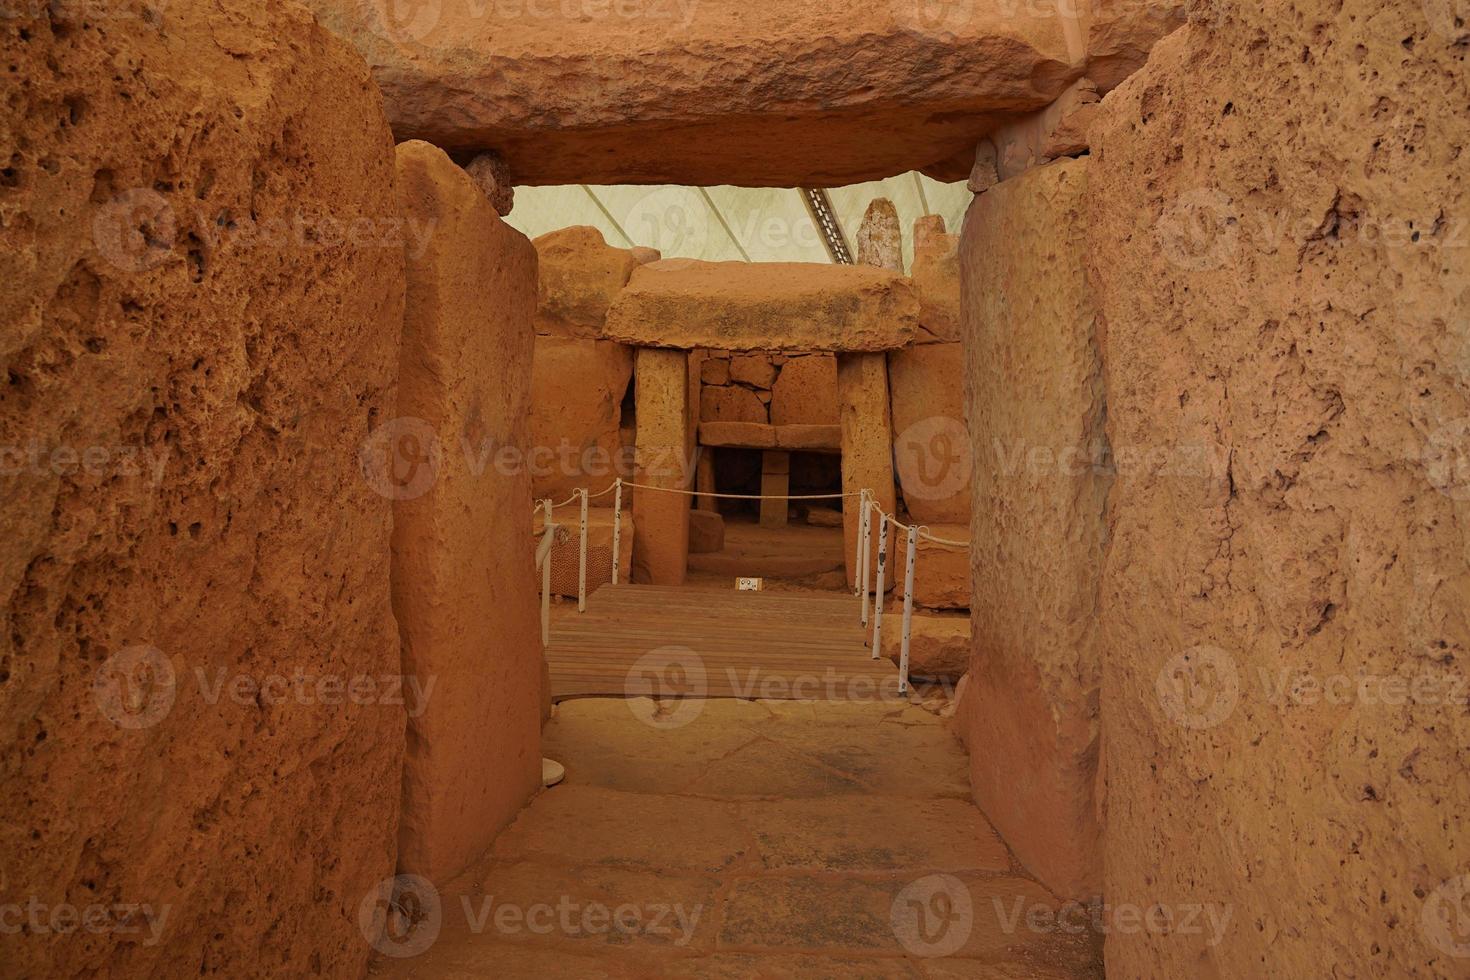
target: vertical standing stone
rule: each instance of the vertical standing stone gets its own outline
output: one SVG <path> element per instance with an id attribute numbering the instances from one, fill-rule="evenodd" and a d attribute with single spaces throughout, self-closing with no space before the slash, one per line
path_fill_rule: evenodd
<path id="1" fill-rule="evenodd" d="M 902 251 L 902 234 L 897 210 L 892 201 L 885 198 L 877 198 L 870 203 L 858 232 L 857 241 L 858 250 L 857 263 L 891 270 L 902 274 L 904 270 Z"/>
<path id="2" fill-rule="evenodd" d="M 1094 331 L 1096 312 L 1085 269 L 1086 245 L 1082 208 L 1088 161 L 1069 160 L 1032 170 L 994 187 L 972 203 L 962 242 L 965 396 L 975 458 L 971 553 L 973 641 L 968 724 L 974 797 L 1026 867 L 1057 894 L 1085 901 L 1101 891 L 1100 829 L 1094 793 L 1098 766 L 1100 657 L 1097 636 L 1097 593 L 1105 531 L 1103 509 L 1110 480 L 1102 473 L 1103 389 Z"/>
<path id="3" fill-rule="evenodd" d="M 1112 908 L 1205 901 L 1236 917 L 1223 932 L 1113 929 L 1105 939 L 1108 976 L 1465 976 L 1470 965 L 1470 709 L 1470 256 L 1467 252 L 1470 73 L 1466 3 L 1393 0 L 1295 0 L 1290 4 L 1227 4 L 1218 23 L 1193 22 L 1166 39 L 1141 72 L 1109 96 L 1093 129 L 1085 219 L 1107 393 L 1107 429 L 1118 467 L 1108 506 L 1108 552 L 1102 575 L 1102 716 L 1107 796 L 1105 890 Z"/>
<path id="4" fill-rule="evenodd" d="M 531 487 L 527 468 L 502 469 L 492 461 L 500 446 L 524 447 L 527 440 L 537 256 L 529 241 L 504 223 L 474 181 L 436 147 L 413 140 L 398 146 L 398 193 L 405 218 L 435 230 L 422 249 L 408 251 L 408 298 L 401 353 L 398 425 L 422 445 L 437 443 L 437 471 L 426 485 L 396 502 L 393 541 L 393 599 L 403 646 L 404 673 L 430 693 L 417 715 L 410 710 L 399 868 L 443 883 L 483 852 L 539 785 L 542 666 L 536 576 L 531 551 Z"/>
<path id="5" fill-rule="evenodd" d="M 760 515 L 759 522 L 762 527 L 773 528 L 786 527 L 790 503 L 786 498 L 790 490 L 790 452 L 775 450 L 767 450 L 762 453 L 762 469 Z"/>
<path id="6" fill-rule="evenodd" d="M 694 421 L 691 411 L 688 352 L 640 347 L 635 361 L 635 387 L 637 430 L 637 483 L 687 491 L 692 480 L 686 471 Z M 633 551 L 634 582 L 676 586 L 684 581 L 687 569 L 690 507 L 692 498 L 688 494 L 641 489 L 634 490 L 634 522 L 637 529 Z"/>
<path id="7" fill-rule="evenodd" d="M 696 499 L 696 509 L 718 513 L 718 504 L 715 496 L 716 490 L 713 449 L 708 446 L 700 450 L 696 465 L 696 489 L 700 495 Z"/>
<path id="8" fill-rule="evenodd" d="M 405 725 L 403 703 L 346 695 L 348 679 L 396 675 L 401 667 L 388 585 L 392 505 L 361 472 L 357 451 L 372 428 L 393 416 L 403 300 L 403 247 L 382 240 L 398 222 L 391 133 L 366 65 L 296 4 L 219 0 L 209 3 L 0 3 L 0 63 L 8 66 L 0 108 L 0 346 L 8 375 L 0 402 L 0 604 L 0 972 L 8 976 L 363 976 L 371 951 L 356 920 L 359 903 L 393 870 Z"/>
<path id="9" fill-rule="evenodd" d="M 969 525 L 974 457 L 967 425 L 963 394 L 965 371 L 962 343 L 920 345 L 888 353 L 896 470 L 906 509 L 915 520 L 927 524 L 951 523 Z"/>
<path id="10" fill-rule="evenodd" d="M 842 445 L 842 491 L 854 494 L 865 488 L 874 491 L 874 500 L 888 513 L 895 512 L 896 500 L 892 451 L 893 437 L 889 397 L 886 354 L 881 353 L 847 353 L 838 355 L 838 392 Z M 861 509 L 856 496 L 846 498 L 843 511 L 844 558 L 849 586 L 857 582 L 857 571 L 854 563 L 860 530 Z M 873 537 L 873 550 L 876 555 L 877 533 Z"/>

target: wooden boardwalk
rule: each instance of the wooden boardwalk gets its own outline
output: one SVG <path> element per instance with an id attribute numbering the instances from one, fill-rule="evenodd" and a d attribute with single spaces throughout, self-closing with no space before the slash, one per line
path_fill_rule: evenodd
<path id="1" fill-rule="evenodd" d="M 548 656 L 554 701 L 579 696 L 689 696 L 824 700 L 897 699 L 897 669 L 890 660 L 872 660 L 859 619 L 859 601 L 852 596 L 824 593 L 740 592 L 734 589 L 623 585 L 603 587 L 589 596 L 586 613 L 578 614 L 573 603 L 561 608 L 553 616 Z"/>

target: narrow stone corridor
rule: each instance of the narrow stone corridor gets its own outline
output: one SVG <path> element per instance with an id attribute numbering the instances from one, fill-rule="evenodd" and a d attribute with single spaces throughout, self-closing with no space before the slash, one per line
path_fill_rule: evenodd
<path id="1" fill-rule="evenodd" d="M 403 932 L 405 958 L 378 957 L 371 972 L 385 978 L 505 977 L 670 978 L 1065 978 L 1101 976 L 1099 935 L 1074 926 L 1059 901 L 1022 871 L 970 798 L 964 752 L 942 719 L 918 706 L 889 703 L 693 700 L 657 704 L 647 699 L 578 699 L 561 703 L 546 730 L 546 755 L 566 764 L 566 780 L 535 798 L 479 865 L 440 891 L 437 913 Z"/>

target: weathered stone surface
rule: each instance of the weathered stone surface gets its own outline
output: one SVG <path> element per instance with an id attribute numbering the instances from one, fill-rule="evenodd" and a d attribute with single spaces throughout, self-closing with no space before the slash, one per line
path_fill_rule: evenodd
<path id="1" fill-rule="evenodd" d="M 969 669 L 971 630 L 969 617 L 962 614 L 940 615 L 915 612 L 911 619 L 910 656 L 910 675 L 947 679 L 958 679 Z M 885 613 L 882 641 L 882 653 L 896 664 L 901 660 L 902 622 L 901 602 Z"/>
<path id="2" fill-rule="evenodd" d="M 1470 838 L 1469 714 L 1463 702 L 1470 624 L 1467 620 L 1467 421 L 1470 414 L 1470 274 L 1463 234 L 1470 211 L 1463 149 L 1470 144 L 1464 10 L 1406 0 L 1296 0 L 1281 6 L 1225 5 L 1211 28 L 1189 26 L 1168 40 L 1145 72 L 1109 97 L 1094 135 L 1088 190 L 1090 265 L 1099 296 L 1108 432 L 1118 472 L 1109 502 L 1110 547 L 1103 573 L 1103 721 L 1107 779 L 1106 892 L 1113 903 L 1211 901 L 1236 910 L 1226 938 L 1145 932 L 1107 937 L 1110 975 L 1453 976 L 1463 973 L 1465 841 Z"/>
<path id="3" fill-rule="evenodd" d="M 531 474 L 534 497 L 563 500 L 577 487 L 599 492 L 620 476 L 631 478 L 630 454 L 623 451 L 621 432 L 622 404 L 632 376 L 634 349 L 611 342 L 550 336 L 535 336 L 529 415 L 529 443 L 525 448 L 525 464 Z M 492 469 L 498 465 L 492 455 L 490 463 Z"/>
<path id="4" fill-rule="evenodd" d="M 635 390 L 637 425 L 637 482 L 658 487 L 694 489 L 691 452 L 694 421 L 690 404 L 689 358 L 683 351 L 639 348 L 635 361 Z M 640 489 L 634 491 L 634 518 L 638 530 L 633 550 L 633 582 L 682 585 L 687 569 L 691 496 Z"/>
<path id="5" fill-rule="evenodd" d="M 735 385 L 727 386 L 704 385 L 700 393 L 700 419 L 705 422 L 746 423 L 766 424 L 769 420 L 767 408 L 751 389 Z"/>
<path id="6" fill-rule="evenodd" d="M 917 343 L 952 343 L 960 340 L 960 276 L 958 254 L 960 236 L 946 234 L 942 216 L 925 216 L 916 223 L 911 278 L 918 292 L 921 306 Z"/>
<path id="7" fill-rule="evenodd" d="M 690 513 L 690 539 L 689 548 L 691 554 L 702 554 L 719 552 L 724 548 L 725 530 L 724 519 L 718 512 L 695 509 Z"/>
<path id="8" fill-rule="evenodd" d="M 701 363 L 701 382 L 706 385 L 727 385 L 730 381 L 730 359 L 708 358 Z"/>
<path id="9" fill-rule="evenodd" d="M 1102 893 L 1101 838 L 1094 789 L 1098 773 L 1100 655 L 1097 634 L 1097 591 L 1105 529 L 1103 510 L 1110 479 L 1089 463 L 1103 442 L 1103 390 L 1094 327 L 1095 303 L 1087 281 L 1085 215 L 1087 161 L 1067 159 L 999 184 L 973 203 L 965 224 L 966 401 L 974 432 L 973 613 L 975 628 L 970 694 L 976 701 L 970 735 L 973 792 L 1027 869 L 1063 896 L 1085 900 Z"/>
<path id="10" fill-rule="evenodd" d="M 888 354 L 896 470 L 906 509 L 920 523 L 969 523 L 974 467 L 964 401 L 965 369 L 963 344 L 956 343 L 919 346 Z"/>
<path id="11" fill-rule="evenodd" d="M 836 358 L 829 354 L 814 354 L 789 358 L 782 366 L 781 371 L 772 389 L 771 420 L 775 425 L 838 425 Z"/>
<path id="12" fill-rule="evenodd" d="M 1109 93 L 1146 62 L 1153 44 L 1185 24 L 1187 9 L 1186 0 L 1160 0 L 1152 3 L 1134 4 L 1101 0 L 1084 13 L 1088 62 L 1086 74 L 1103 94 Z M 1208 20 L 1213 14 L 1214 6 L 1201 9 L 1202 18 Z"/>
<path id="13" fill-rule="evenodd" d="M 856 262 L 861 265 L 887 269 L 900 274 L 904 273 L 901 227 L 895 205 L 888 198 L 875 198 L 868 206 L 856 236 L 857 250 Z"/>
<path id="14" fill-rule="evenodd" d="M 0 49 L 8 69 L 0 109 L 0 347 L 9 379 L 0 406 L 3 630 L 0 634 L 0 901 L 7 903 L 1 972 L 16 976 L 198 976 L 202 963 L 219 975 L 362 975 L 370 950 L 357 924 L 358 903 L 393 869 L 405 721 L 403 704 L 349 702 L 342 690 L 355 677 L 374 685 L 401 670 L 388 588 L 391 505 L 359 471 L 358 450 L 372 427 L 393 418 L 405 245 L 393 191 L 393 146 L 377 95 L 359 59 L 295 5 L 223 0 L 169 7 L 160 27 L 141 4 L 7 4 Z"/>
<path id="15" fill-rule="evenodd" d="M 609 308 L 641 262 L 631 251 L 607 245 L 600 231 L 590 226 L 572 226 L 540 236 L 534 242 L 538 257 L 538 305 L 535 328 L 537 334 L 590 339 L 602 338 Z"/>
<path id="16" fill-rule="evenodd" d="M 886 356 L 881 354 L 845 354 L 837 357 L 839 409 L 842 445 L 842 491 L 856 495 L 865 488 L 873 492 L 872 500 L 890 515 L 897 509 L 892 450 L 893 443 Z M 859 542 L 862 507 L 851 505 L 844 508 L 844 565 L 849 587 L 857 583 L 856 559 Z M 873 565 L 876 569 L 877 537 L 872 535 Z M 849 497 L 855 505 L 859 498 Z"/>
<path id="17" fill-rule="evenodd" d="M 875 351 L 904 346 L 915 337 L 920 302 L 910 281 L 894 273 L 869 267 L 808 263 L 760 263 L 665 260 L 638 268 L 607 314 L 607 338 L 644 346 L 741 350 L 828 351 Z"/>
<path id="18" fill-rule="evenodd" d="M 757 352 L 755 353 L 737 354 L 729 360 L 730 376 L 733 381 L 761 389 L 770 389 L 777 376 L 777 369 L 772 363 L 769 355 Z"/>
<path id="19" fill-rule="evenodd" d="M 970 548 L 938 544 L 920 537 L 916 549 L 915 603 L 926 608 L 944 610 L 968 609 L 971 603 Z M 928 533 L 950 542 L 969 542 L 970 530 L 968 525 L 936 523 L 927 526 Z M 896 569 L 900 569 L 906 543 L 905 535 L 890 531 Z"/>
<path id="20" fill-rule="evenodd" d="M 1087 150 L 1087 127 L 1097 112 L 1099 98 L 1097 85 L 1089 79 L 1080 79 L 1051 105 L 1029 116 L 1009 123 L 997 130 L 990 138 L 996 149 L 997 171 L 1001 181 L 1020 175 L 1030 168 L 1042 165 L 1059 156 L 1079 154 Z"/>
<path id="21" fill-rule="evenodd" d="M 964 180 L 973 146 L 1008 115 L 1042 109 L 1083 74 L 1113 84 L 1143 62 L 1150 44 L 1179 23 L 1157 12 L 1177 9 L 1179 0 L 1025 8 L 979 3 L 873 5 L 850 0 L 753 8 L 746 0 L 705 0 L 696 4 L 421 4 L 408 9 L 379 0 L 308 0 L 327 24 L 352 39 L 373 67 L 399 138 L 421 138 L 458 152 L 494 148 L 506 157 L 516 184 L 662 184 L 833 187 L 923 170 L 942 180 Z"/>
<path id="22" fill-rule="evenodd" d="M 510 215 L 514 205 L 514 187 L 510 182 L 508 169 L 502 158 L 494 152 L 485 152 L 477 155 L 465 168 L 500 216 Z"/>
<path id="23" fill-rule="evenodd" d="M 775 443 L 778 448 L 809 451 L 841 452 L 841 425 L 808 425 L 794 424 L 775 426 Z"/>
<path id="24" fill-rule="evenodd" d="M 965 793 L 964 755 L 940 718 L 916 705 L 710 700 L 680 726 L 650 726 L 652 699 L 587 698 L 561 702 L 547 730 L 547 754 L 567 763 L 567 783 L 536 798 L 489 858 L 441 892 L 437 940 L 419 957 L 374 962 L 374 974 L 389 980 L 459 976 L 698 980 L 744 980 L 979 978 L 986 980 L 1078 980 L 1100 976 L 1101 936 L 1069 934 L 1085 917 L 1072 909 L 1064 931 L 1052 916 L 1061 903 L 1030 879 L 1014 873 L 1009 852 Z M 617 908 L 643 914 L 617 927 Z M 507 906 L 527 916 L 497 914 Z"/>
<path id="25" fill-rule="evenodd" d="M 968 177 L 967 188 L 971 193 L 978 194 L 985 192 L 999 181 L 997 169 L 997 154 L 995 145 L 991 139 L 985 138 L 977 144 L 971 171 Z"/>
<path id="26" fill-rule="evenodd" d="M 767 424 L 744 422 L 702 422 L 699 427 L 699 441 L 702 445 L 717 447 L 772 448 L 776 446 L 776 428 Z"/>
<path id="27" fill-rule="evenodd" d="M 431 485 L 394 503 L 392 592 L 406 675 L 432 694 L 420 712 L 409 711 L 398 870 L 444 884 L 484 851 L 541 784 L 540 720 L 541 646 L 535 567 L 526 541 L 531 532 L 531 478 L 525 468 L 479 470 L 480 451 L 527 444 L 537 256 L 528 239 L 504 223 L 473 180 L 435 146 L 413 140 L 397 147 L 397 190 L 404 218 L 435 230 L 425 248 L 409 253 L 398 407 L 400 418 L 414 421 L 449 451 L 442 452 Z"/>

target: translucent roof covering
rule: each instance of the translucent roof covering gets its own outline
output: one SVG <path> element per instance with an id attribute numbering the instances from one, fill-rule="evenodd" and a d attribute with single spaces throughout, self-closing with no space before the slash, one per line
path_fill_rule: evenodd
<path id="1" fill-rule="evenodd" d="M 619 247 L 646 246 L 658 249 L 667 258 L 763 262 L 831 262 L 820 228 L 811 218 L 801 192 L 795 189 L 732 187 L 565 185 L 548 187 L 524 186 L 515 189 L 515 206 L 507 222 L 531 238 L 572 225 L 590 225 L 599 229 L 608 243 Z M 826 191 L 852 255 L 856 256 L 856 236 L 869 203 L 883 196 L 895 203 L 903 232 L 905 269 L 912 259 L 912 230 L 915 220 L 927 214 L 942 214 L 951 233 L 957 233 L 972 197 L 964 183 L 943 184 L 916 173 Z"/>

